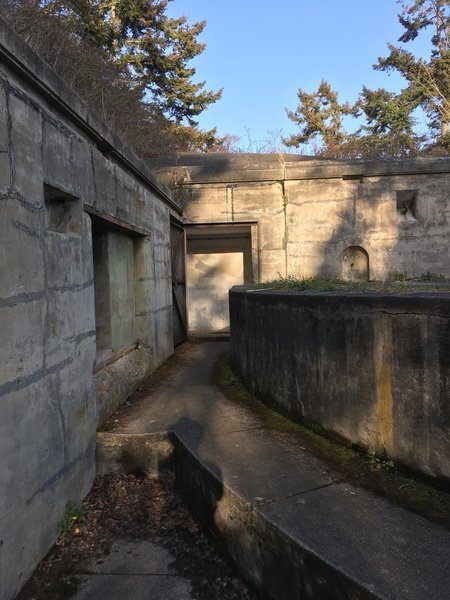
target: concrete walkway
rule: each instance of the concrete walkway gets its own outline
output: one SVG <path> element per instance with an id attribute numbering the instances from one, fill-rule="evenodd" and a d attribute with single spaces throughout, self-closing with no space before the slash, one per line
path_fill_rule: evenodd
<path id="1" fill-rule="evenodd" d="M 179 576 L 172 565 L 173 558 L 162 545 L 143 540 L 138 541 L 122 540 L 117 540 L 112 547 L 110 552 L 100 560 L 93 561 L 83 573 L 77 575 L 78 585 L 73 600 L 191 600 L 191 586 L 189 580 Z"/>
<path id="2" fill-rule="evenodd" d="M 239 541 L 231 503 L 217 501 L 215 520 L 218 528 L 223 527 L 233 538 L 230 547 L 237 561 L 247 561 L 239 567 L 257 586 L 272 598 L 382 598 L 416 600 L 444 599 L 450 596 L 450 534 L 447 530 L 346 481 L 343 475 L 308 453 L 293 435 L 265 429 L 258 417 L 248 409 L 227 400 L 213 383 L 212 369 L 219 356 L 229 348 L 227 342 L 204 342 L 190 345 L 181 363 L 176 365 L 165 381 L 145 400 L 124 407 L 110 432 L 117 436 L 174 432 L 179 441 L 218 484 L 224 498 L 232 497 L 250 508 L 250 519 L 245 524 L 247 532 L 251 529 L 248 539 Z M 240 542 L 245 547 L 236 550 Z"/>

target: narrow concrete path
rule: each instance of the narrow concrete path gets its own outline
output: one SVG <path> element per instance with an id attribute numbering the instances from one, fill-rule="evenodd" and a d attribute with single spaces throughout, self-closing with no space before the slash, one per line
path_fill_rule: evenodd
<path id="1" fill-rule="evenodd" d="M 213 368 L 219 356 L 229 348 L 227 342 L 206 342 L 190 345 L 181 362 L 173 368 L 166 381 L 144 400 L 124 407 L 110 430 L 117 435 L 174 432 L 181 442 L 221 484 L 257 510 L 259 517 L 282 533 L 299 551 L 296 564 L 305 573 L 310 562 L 313 581 L 305 583 L 305 597 L 379 598 L 421 600 L 448 598 L 450 586 L 450 531 L 346 481 L 340 473 L 307 452 L 293 435 L 265 429 L 259 418 L 251 410 L 231 402 L 220 393 L 213 381 Z M 321 581 L 330 572 L 354 583 L 352 595 L 332 594 L 329 581 Z M 280 598 L 289 598 L 281 581 Z M 323 585 L 323 596 L 318 596 L 316 591 Z M 288 572 L 281 575 L 281 579 L 290 577 Z M 265 548 L 258 547 L 262 555 Z"/>

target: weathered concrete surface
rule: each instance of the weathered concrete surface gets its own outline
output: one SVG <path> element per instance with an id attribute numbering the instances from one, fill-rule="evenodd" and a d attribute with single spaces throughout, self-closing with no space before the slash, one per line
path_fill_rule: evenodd
<path id="1" fill-rule="evenodd" d="M 402 294 L 277 292 L 272 290 L 248 291 L 244 288 L 234 288 L 230 293 L 232 352 L 235 369 L 258 397 L 276 405 L 293 419 L 308 419 L 368 450 L 388 457 L 431 476 L 450 479 L 450 442 L 449 431 L 450 409 L 450 295 L 444 292 Z"/>
<path id="2" fill-rule="evenodd" d="M 162 157 L 148 161 L 151 167 L 174 191 L 184 208 L 186 224 L 257 222 L 252 231 L 252 243 L 255 281 L 264 281 L 281 277 L 334 276 L 347 277 L 349 272 L 345 264 L 345 251 L 350 247 L 361 249 L 368 256 L 367 279 L 383 280 L 399 273 L 414 276 L 429 272 L 450 277 L 450 202 L 450 158 L 419 158 L 402 161 L 338 161 L 291 155 L 218 154 L 204 156 L 181 154 L 174 157 Z"/>
<path id="3" fill-rule="evenodd" d="M 24 43 L 0 22 L 0 354 L 0 403 L 3 417 L 0 423 L 0 480 L 5 483 L 0 501 L 0 600 L 11 598 L 52 543 L 67 499 L 78 502 L 89 488 L 93 475 L 93 438 L 96 425 L 135 389 L 146 373 L 161 363 L 173 351 L 170 261 L 170 217 L 181 217 L 181 207 L 143 164 L 116 140 L 88 109 Z M 368 165 L 346 163 L 303 161 L 300 157 L 215 157 L 189 159 L 186 166 L 169 173 L 190 222 L 251 222 L 251 259 L 244 258 L 244 280 L 249 261 L 255 281 L 289 273 L 289 269 L 318 269 L 320 256 L 326 256 L 323 272 L 332 269 L 344 244 L 368 246 L 371 276 L 381 273 L 395 247 L 402 256 L 389 263 L 392 268 L 448 272 L 448 160 Z M 367 207 L 367 227 L 341 228 L 335 220 L 336 238 L 325 246 L 322 237 L 308 249 L 306 259 L 296 252 L 298 237 L 311 232 L 307 206 L 298 229 L 289 207 L 308 203 L 312 192 L 301 181 L 331 179 L 339 184 L 338 201 L 353 220 L 360 206 L 389 202 L 391 214 L 399 220 L 398 228 L 389 229 L 389 241 L 381 244 L 386 223 Z M 96 330 L 103 303 L 97 301 L 115 274 L 127 288 L 126 300 L 135 306 L 128 312 L 128 327 L 108 346 L 100 348 L 109 360 L 101 361 Z M 104 287 L 93 284 L 100 274 L 93 257 L 99 231 L 118 229 L 129 238 L 122 251 L 127 253 L 125 268 L 109 275 Z M 412 206 L 399 216 L 397 190 Z M 109 305 L 107 313 L 120 321 L 121 312 Z M 335 193 L 323 183 L 323 194 Z M 323 201 L 322 191 L 314 200 Z"/>
<path id="4" fill-rule="evenodd" d="M 114 410 L 140 383 L 144 375 L 165 360 L 173 351 L 169 229 L 171 215 L 182 212 L 167 191 L 138 159 L 121 146 L 53 72 L 0 21 L 0 411 L 0 600 L 12 599 L 53 543 L 68 499 L 78 503 L 89 491 L 94 474 L 94 441 L 97 424 Z M 116 291 L 124 280 L 129 281 L 126 293 L 112 295 L 109 325 L 112 340 L 108 364 L 99 365 L 99 339 L 95 338 L 102 307 L 95 295 L 104 294 L 115 276 Z M 93 286 L 100 273 L 93 261 L 93 246 L 99 229 L 112 231 L 121 230 L 120 256 L 108 265 L 104 286 Z M 129 304 L 124 320 L 123 302 Z"/>
<path id="5" fill-rule="evenodd" d="M 74 600 L 123 600 L 142 600 L 146 599 L 157 600 L 188 600 L 192 597 L 190 581 L 179 576 L 171 564 L 174 560 L 162 546 L 146 541 L 119 540 L 113 544 L 109 554 L 102 557 L 101 561 L 97 560 L 88 565 L 87 570 L 77 576 L 79 583 L 77 591 L 73 597 Z"/>
<path id="6" fill-rule="evenodd" d="M 253 583 L 265 598 L 280 600 L 296 598 L 337 598 L 341 600 L 375 598 L 415 600 L 446 597 L 450 582 L 449 573 L 450 532 L 343 480 L 342 475 L 304 450 L 290 434 L 271 431 L 249 409 L 226 400 L 213 384 L 212 369 L 217 357 L 229 347 L 226 343 L 206 342 L 185 347 L 182 357 L 165 381 L 148 399 L 125 405 L 117 415 L 118 422 L 107 431 L 98 434 L 98 446 L 101 451 L 101 470 L 127 468 L 128 463 L 136 465 L 142 456 L 142 446 L 156 444 L 147 465 L 149 474 L 155 473 L 155 462 L 159 461 L 158 469 L 164 474 L 169 462 L 175 470 L 178 482 L 192 511 L 203 524 L 221 538 L 244 578 Z M 172 454 L 167 456 L 167 439 L 172 440 Z M 160 432 L 173 432 L 169 437 L 154 435 Z"/>

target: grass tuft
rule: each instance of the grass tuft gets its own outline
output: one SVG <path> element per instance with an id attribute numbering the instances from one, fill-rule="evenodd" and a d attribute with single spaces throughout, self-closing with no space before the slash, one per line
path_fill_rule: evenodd
<path id="1" fill-rule="evenodd" d="M 387 281 L 372 280 L 367 282 L 346 281 L 336 277 L 282 277 L 250 286 L 254 290 L 268 290 L 322 292 L 368 292 L 391 293 L 401 293 L 441 291 L 450 291 L 450 282 L 441 275 L 429 272 L 423 273 L 416 277 L 408 277 L 406 273 L 399 273 L 395 272 L 391 280 Z"/>

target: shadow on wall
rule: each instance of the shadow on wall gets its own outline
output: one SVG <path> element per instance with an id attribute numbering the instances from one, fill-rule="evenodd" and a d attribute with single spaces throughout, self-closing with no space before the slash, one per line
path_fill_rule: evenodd
<path id="1" fill-rule="evenodd" d="M 206 153 L 202 154 L 194 153 L 181 153 L 176 155 L 146 158 L 146 163 L 150 169 L 155 171 L 158 177 L 171 191 L 176 201 L 184 208 L 182 197 L 181 186 L 185 183 L 190 182 L 191 178 L 189 171 L 194 171 L 196 179 L 220 178 L 221 174 L 229 172 L 233 165 L 232 159 L 234 155 L 227 153 Z"/>
<path id="2" fill-rule="evenodd" d="M 336 224 L 327 240 L 323 244 L 319 251 L 320 261 L 317 271 L 318 276 L 333 277 L 339 277 L 348 281 L 369 281 L 373 279 L 386 279 L 395 271 L 400 270 L 396 258 L 400 232 L 395 209 L 389 210 L 386 202 L 389 198 L 380 190 L 380 198 L 370 196 L 366 189 L 366 184 L 358 183 L 347 203 L 347 207 L 336 216 Z"/>
<path id="3" fill-rule="evenodd" d="M 193 333 L 208 332 L 224 332 L 229 331 L 229 317 L 228 294 L 229 289 L 235 285 L 242 285 L 244 281 L 243 252 L 227 252 L 226 253 L 192 254 L 187 254 L 187 296 L 189 331 Z"/>
<path id="4" fill-rule="evenodd" d="M 443 343 L 429 332 L 434 328 L 433 316 L 423 317 L 419 314 L 397 311 L 388 304 L 372 302 L 363 310 L 350 311 L 345 306 L 337 311 L 338 318 L 328 314 L 327 329 L 316 323 L 305 325 L 317 329 L 313 336 L 316 348 L 311 348 L 313 363 L 311 385 L 320 386 L 320 380 L 335 381 L 334 388 L 344 395 L 356 399 L 351 411 L 357 414 L 354 438 L 370 440 L 369 446 L 381 457 L 389 456 L 395 459 L 398 454 L 410 455 L 409 464 L 428 464 L 431 474 L 446 454 L 444 446 L 449 441 L 443 424 L 448 420 L 448 408 L 442 400 L 448 396 L 448 384 L 445 373 L 439 373 Z M 322 263 L 318 271 L 324 276 L 338 275 L 347 281 L 368 281 L 373 279 L 371 252 L 374 242 L 368 241 L 372 232 L 357 227 L 354 211 L 346 211 L 341 217 L 339 226 L 322 248 Z M 389 249 L 385 249 L 381 268 L 387 276 L 402 270 L 397 257 L 400 233 L 399 223 L 395 221 Z M 330 419 L 339 422 L 345 412 L 344 407 L 336 406 L 335 415 Z M 406 379 L 402 374 L 407 364 L 414 375 L 413 379 Z M 436 450 L 436 439 L 442 439 L 441 458 Z M 430 379 L 430 365 L 435 365 L 434 380 Z M 298 366 L 293 365 L 298 377 L 302 377 Z M 366 385 L 361 389 L 361 373 Z"/>
<path id="5" fill-rule="evenodd" d="M 196 419 L 189 417 L 183 417 L 168 428 L 172 432 L 172 440 L 174 449 L 173 456 L 168 459 L 169 469 L 175 473 L 177 488 L 182 491 L 184 500 L 195 520 L 205 529 L 217 536 L 217 527 L 215 521 L 215 517 L 218 505 L 224 494 L 222 470 L 215 462 L 200 459 L 200 451 L 205 435 L 205 426 Z M 209 417 L 214 420 L 214 411 Z"/>

